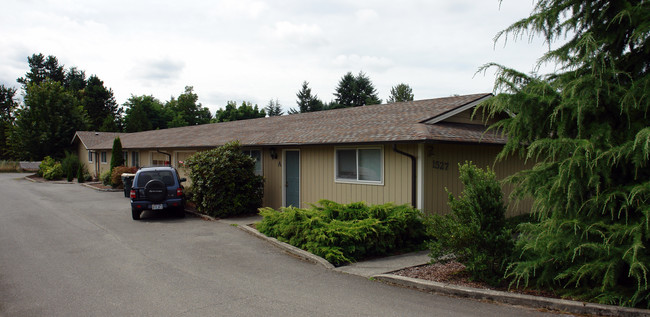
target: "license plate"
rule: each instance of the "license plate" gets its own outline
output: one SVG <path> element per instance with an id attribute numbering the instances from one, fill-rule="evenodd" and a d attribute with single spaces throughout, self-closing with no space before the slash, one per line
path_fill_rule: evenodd
<path id="1" fill-rule="evenodd" d="M 163 208 L 163 204 L 152 204 L 152 210 L 162 210 Z"/>

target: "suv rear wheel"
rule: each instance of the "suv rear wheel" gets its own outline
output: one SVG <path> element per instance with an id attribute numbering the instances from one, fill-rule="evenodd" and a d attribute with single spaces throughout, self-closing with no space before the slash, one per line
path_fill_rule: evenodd
<path id="1" fill-rule="evenodd" d="M 133 220 L 140 220 L 141 211 L 137 209 L 133 209 L 132 207 L 132 216 Z"/>

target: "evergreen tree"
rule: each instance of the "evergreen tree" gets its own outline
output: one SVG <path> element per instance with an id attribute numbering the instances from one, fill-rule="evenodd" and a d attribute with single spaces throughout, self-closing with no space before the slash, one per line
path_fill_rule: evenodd
<path id="1" fill-rule="evenodd" d="M 341 78 L 334 94 L 335 98 L 335 101 L 330 108 L 337 108 L 356 107 L 365 105 L 380 104 L 382 100 L 378 98 L 375 87 L 365 73 L 361 72 L 355 77 L 350 71 Z"/>
<path id="2" fill-rule="evenodd" d="M 38 54 L 34 54 L 30 57 L 28 57 L 28 62 L 30 69 L 30 71 L 26 73 L 25 77 L 18 78 L 17 82 L 23 84 L 23 89 L 26 90 L 29 84 L 33 84 L 37 85 L 44 82 L 48 79 L 52 81 L 62 83 L 65 77 L 64 67 L 59 65 L 56 57 L 51 55 L 46 58 L 40 53 Z"/>
<path id="3" fill-rule="evenodd" d="M 264 109 L 266 113 L 269 117 L 276 116 L 281 116 L 283 113 L 281 106 L 278 100 L 276 98 L 275 102 L 272 98 Z"/>
<path id="4" fill-rule="evenodd" d="M 18 106 L 18 104 L 15 100 L 16 89 L 4 85 L 0 85 L 0 159 L 5 160 L 12 158 L 9 140 L 9 136 L 13 128 L 14 119 L 14 112 Z"/>
<path id="5" fill-rule="evenodd" d="M 321 100 L 318 99 L 317 95 L 312 95 L 311 88 L 308 87 L 309 83 L 305 80 L 302 85 L 301 89 L 296 95 L 298 99 L 297 102 L 298 107 L 298 111 L 293 111 L 297 113 L 302 113 L 318 111 L 324 110 L 324 106 Z"/>
<path id="6" fill-rule="evenodd" d="M 123 150 L 120 138 L 116 137 L 114 140 L 112 148 L 111 157 L 110 169 L 111 173 L 115 167 L 124 165 L 124 161 Z"/>
<path id="7" fill-rule="evenodd" d="M 650 3 L 645 1 L 605 0 L 539 0 L 530 16 L 517 22 L 498 34 L 497 38 L 531 33 L 540 34 L 551 44 L 557 39 L 568 41 L 544 55 L 540 61 L 558 63 L 558 72 L 546 75 L 525 74 L 501 65 L 489 64 L 482 68 L 497 67 L 496 89 L 499 94 L 482 105 L 483 111 L 493 116 L 505 112 L 513 115 L 491 127 L 504 132 L 509 139 L 499 157 L 518 153 L 537 162 L 533 168 L 519 173 L 509 179 L 517 185 L 517 197 L 532 196 L 534 200 L 534 211 L 540 223 L 524 225 L 517 243 L 517 257 L 509 267 L 508 274 L 516 284 L 531 284 L 553 288 L 602 303 L 650 308 L 650 293 L 648 287 L 650 232 L 650 97 L 650 54 Z"/>
<path id="8" fill-rule="evenodd" d="M 93 75 L 88 78 L 82 93 L 81 102 L 89 118 L 89 129 L 97 131 L 113 132 L 117 132 L 119 127 L 118 123 L 121 117 L 121 110 L 115 100 L 112 90 L 105 87 L 103 82 L 97 76 Z M 106 121 L 112 119 L 113 123 Z"/>
<path id="9" fill-rule="evenodd" d="M 387 102 L 388 103 L 404 102 L 409 101 L 413 101 L 414 97 L 412 89 L 408 84 L 401 83 L 391 88 L 391 94 Z"/>

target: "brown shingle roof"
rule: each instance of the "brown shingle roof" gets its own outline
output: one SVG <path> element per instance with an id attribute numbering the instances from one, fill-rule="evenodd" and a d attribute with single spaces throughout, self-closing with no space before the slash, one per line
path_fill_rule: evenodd
<path id="1" fill-rule="evenodd" d="M 95 149 L 103 143 L 110 142 L 110 148 L 112 148 L 112 144 L 115 137 L 123 135 L 125 133 L 106 132 L 84 131 L 77 131 L 75 134 L 71 143 L 74 143 L 75 139 L 79 139 L 83 143 L 87 149 Z"/>
<path id="2" fill-rule="evenodd" d="M 190 148 L 213 147 L 235 140 L 246 146 L 297 145 L 365 143 L 426 141 L 430 140 L 462 142 L 504 143 L 506 141 L 491 134 L 483 135 L 484 127 L 480 125 L 454 124 L 442 122 L 430 125 L 423 122 L 490 96 L 490 94 L 475 94 L 471 95 L 380 105 L 375 105 L 265 118 L 184 127 L 125 134 L 120 136 L 123 148 L 127 149 L 170 148 Z M 112 139 L 96 145 L 95 149 L 111 149 Z"/>

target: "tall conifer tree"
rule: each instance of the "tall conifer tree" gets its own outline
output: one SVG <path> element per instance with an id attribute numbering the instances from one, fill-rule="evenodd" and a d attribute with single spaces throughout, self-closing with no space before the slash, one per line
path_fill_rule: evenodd
<path id="1" fill-rule="evenodd" d="M 491 127 L 502 131 L 509 137 L 500 157 L 518 153 L 536 162 L 533 168 L 519 173 L 509 179 L 517 185 L 516 195 L 533 197 L 535 214 L 540 222 L 523 226 L 518 242 L 518 256 L 508 268 L 508 274 L 518 285 L 531 284 L 552 288 L 602 303 L 650 308 L 649 276 L 650 264 L 650 87 L 650 3 L 646 1 L 600 0 L 539 0 L 530 16 L 515 23 L 497 35 L 497 39 L 525 34 L 540 34 L 551 44 L 560 38 L 564 43 L 546 53 L 539 61 L 556 63 L 558 71 L 549 75 L 525 74 L 501 65 L 489 64 L 483 68 L 495 67 L 497 71 L 495 89 L 498 94 L 483 105 L 482 111 L 494 115 L 505 112 L 513 115 Z"/>

